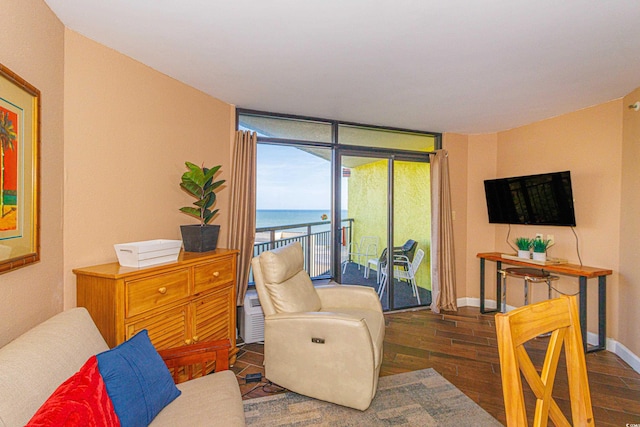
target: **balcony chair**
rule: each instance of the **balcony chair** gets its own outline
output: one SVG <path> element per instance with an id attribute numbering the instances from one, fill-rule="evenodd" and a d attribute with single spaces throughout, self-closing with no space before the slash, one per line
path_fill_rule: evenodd
<path id="1" fill-rule="evenodd" d="M 378 251 L 378 236 L 363 236 L 361 239 L 359 244 L 355 242 L 351 242 L 348 248 L 347 259 L 343 263 L 343 274 L 345 273 L 347 265 L 353 259 L 358 266 L 358 270 L 360 269 L 361 261 L 366 260 L 372 257 L 377 257 Z"/>
<path id="2" fill-rule="evenodd" d="M 385 327 L 381 304 L 374 289 L 365 286 L 332 285 L 315 288 L 303 267 L 303 253 L 299 242 L 272 251 L 264 252 L 251 260 L 256 288 L 265 317 L 264 354 L 265 377 L 275 383 L 296 393 L 361 410 L 368 408 L 375 394 L 382 360 Z"/>
<path id="3" fill-rule="evenodd" d="M 368 279 L 371 267 L 375 268 L 377 277 L 376 278 L 376 283 L 379 284 L 380 282 L 380 270 L 379 266 L 383 266 L 386 262 L 387 251 L 386 247 L 379 258 L 371 258 L 367 260 L 367 262 L 364 273 L 364 277 Z M 414 255 L 417 248 L 418 244 L 415 240 L 409 239 L 402 246 L 394 247 L 394 256 L 405 256 L 412 262 Z"/>
<path id="4" fill-rule="evenodd" d="M 394 256 L 394 268 L 394 278 L 401 280 L 406 280 L 412 286 L 413 296 L 417 297 L 418 306 L 421 304 L 419 293 L 416 281 L 416 274 L 421 263 L 424 257 L 424 251 L 419 248 L 411 262 L 408 257 L 403 255 Z M 378 291 L 379 298 L 381 299 L 388 280 L 388 270 L 386 265 L 384 265 L 380 268 L 381 282 Z"/>
<path id="5" fill-rule="evenodd" d="M 536 397 L 534 420 L 534 426 L 546 426 L 550 417 L 555 426 L 567 426 L 571 425 L 561 411 L 552 394 L 560 353 L 564 345 L 572 421 L 574 426 L 593 426 L 594 422 L 587 373 L 576 300 L 576 296 L 561 296 L 560 298 L 548 300 L 518 308 L 506 314 L 496 314 L 495 319 L 507 426 L 527 426 L 527 418 L 521 373 Z M 551 332 L 541 375 L 535 368 L 524 344 L 537 337 Z M 536 343 L 535 348 L 540 348 Z"/>
<path id="6" fill-rule="evenodd" d="M 403 256 L 407 257 L 410 262 L 413 260 L 418 244 L 415 240 L 409 239 L 402 246 L 398 247 L 394 247 L 394 256 Z"/>

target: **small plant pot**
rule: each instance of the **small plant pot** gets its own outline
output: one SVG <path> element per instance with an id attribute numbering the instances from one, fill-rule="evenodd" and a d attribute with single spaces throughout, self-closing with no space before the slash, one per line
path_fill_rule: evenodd
<path id="1" fill-rule="evenodd" d="M 526 259 L 530 259 L 531 258 L 530 251 L 526 250 L 518 250 L 517 255 L 520 258 Z"/>
<path id="2" fill-rule="evenodd" d="M 220 227 L 219 225 L 208 225 L 202 226 L 197 224 L 195 225 L 180 225 L 183 242 L 185 252 L 204 252 L 216 250 Z"/>
<path id="3" fill-rule="evenodd" d="M 547 261 L 546 260 L 546 252 L 533 252 L 533 260 L 543 262 Z"/>

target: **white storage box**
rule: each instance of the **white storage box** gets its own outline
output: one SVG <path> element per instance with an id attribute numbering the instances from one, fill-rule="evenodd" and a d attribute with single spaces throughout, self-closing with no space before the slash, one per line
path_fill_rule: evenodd
<path id="1" fill-rule="evenodd" d="M 114 245 L 118 260 L 121 266 L 132 267 L 145 267 L 163 263 L 172 262 L 177 260 L 182 244 L 182 240 L 172 240 L 158 239 L 154 240 L 127 243 Z"/>

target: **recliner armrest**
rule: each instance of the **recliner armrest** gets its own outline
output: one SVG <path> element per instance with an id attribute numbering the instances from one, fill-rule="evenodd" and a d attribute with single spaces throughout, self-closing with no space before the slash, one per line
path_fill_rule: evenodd
<path id="1" fill-rule="evenodd" d="M 382 307 L 378 295 L 374 289 L 366 286 L 350 285 L 333 285 L 317 287 L 316 290 L 321 301 L 322 307 L 328 307 L 337 308 L 341 307 L 350 308 L 360 308 L 378 311 L 382 312 Z"/>
<path id="2" fill-rule="evenodd" d="M 374 348 L 369 329 L 364 319 L 336 312 L 301 312 L 299 313 L 281 313 L 265 317 L 265 351 L 269 352 L 285 353 L 290 355 L 308 345 L 316 345 L 315 338 L 325 339 L 327 347 L 344 350 L 348 348 L 354 349 L 346 352 L 355 360 L 363 359 L 368 361 L 373 366 L 375 360 Z M 306 354 L 307 359 L 312 356 Z"/>

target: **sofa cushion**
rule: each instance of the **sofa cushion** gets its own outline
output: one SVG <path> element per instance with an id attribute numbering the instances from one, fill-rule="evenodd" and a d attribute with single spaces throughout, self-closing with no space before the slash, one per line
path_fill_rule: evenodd
<path id="1" fill-rule="evenodd" d="M 32 329 L 0 349 L 0 422 L 0 426 L 8 426 L 25 425 L 38 409 L 56 389 L 62 383 L 77 372 L 90 357 L 109 348 L 85 308 L 75 308 L 58 314 Z"/>
<path id="2" fill-rule="evenodd" d="M 169 371 L 164 362 L 150 341 L 146 330 L 142 330 L 129 340 L 110 350 L 97 355 L 98 365 L 117 415 L 123 427 L 134 426 L 147 426 L 162 409 L 180 395 L 180 391 L 176 387 Z"/>
<path id="3" fill-rule="evenodd" d="M 97 358 L 93 355 L 78 372 L 61 384 L 40 408 L 27 424 L 27 427 L 62 426 L 87 426 L 92 425 L 119 426 L 120 424 L 111 401 L 106 391 L 105 385 L 98 368 Z"/>
<path id="4" fill-rule="evenodd" d="M 319 311 L 321 303 L 316 291 L 308 275 L 304 269 L 304 260 L 301 246 L 298 241 L 293 244 L 260 254 L 260 265 L 266 288 L 277 312 L 282 313 Z"/>
<path id="5" fill-rule="evenodd" d="M 177 385 L 182 393 L 179 397 L 159 413 L 152 423 L 150 427 L 201 426 L 217 426 L 226 427 L 245 426 L 245 419 L 242 399 L 237 379 L 231 370 L 226 370 L 194 379 Z"/>

